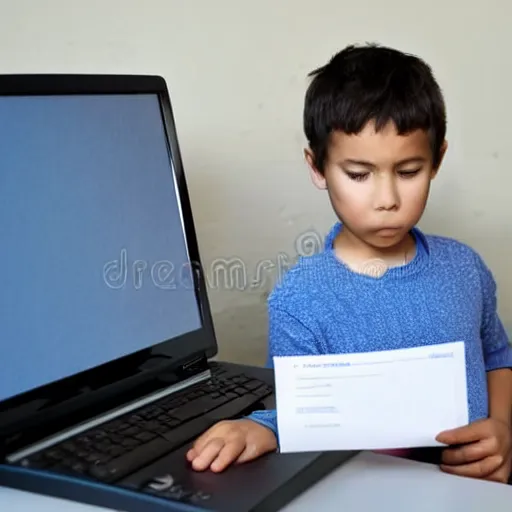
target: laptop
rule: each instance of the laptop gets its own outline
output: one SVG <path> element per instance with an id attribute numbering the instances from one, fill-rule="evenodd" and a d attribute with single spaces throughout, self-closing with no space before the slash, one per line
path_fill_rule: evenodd
<path id="1" fill-rule="evenodd" d="M 209 274 L 202 264 L 168 90 L 163 78 L 154 76 L 64 75 L 0 75 L 0 269 L 0 312 L 0 485 L 31 491 L 125 512 L 277 510 L 355 453 L 347 452 L 288 454 L 273 453 L 251 463 L 235 466 L 220 474 L 192 471 L 184 455 L 198 435 L 220 420 L 240 418 L 255 409 L 273 406 L 273 374 L 269 369 L 216 361 L 217 345 L 208 298 Z"/>

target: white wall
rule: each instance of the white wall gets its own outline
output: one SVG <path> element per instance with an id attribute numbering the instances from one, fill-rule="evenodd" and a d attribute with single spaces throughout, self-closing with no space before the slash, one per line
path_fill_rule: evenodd
<path id="1" fill-rule="evenodd" d="M 449 152 L 443 169 L 433 188 L 430 205 L 421 227 L 467 241 L 480 251 L 494 271 L 500 288 L 500 311 L 506 323 L 512 326 L 512 273 L 507 270 L 512 246 L 511 202 L 512 108 L 512 66 L 507 52 L 512 44 L 512 35 L 507 25 L 512 13 L 512 4 L 505 0 L 466 1 L 354 0 L 86 0 L 0 0 L 0 72 L 154 73 L 164 75 L 171 92 L 203 258 L 207 264 L 218 258 L 241 257 L 251 280 L 259 260 L 275 260 L 281 252 L 295 256 L 294 239 L 312 229 L 323 234 L 334 220 L 326 196 L 311 186 L 303 161 L 302 106 L 307 74 L 348 43 L 374 41 L 419 54 L 431 64 L 445 92 L 449 114 Z M 223 358 L 260 363 L 265 356 L 265 297 L 269 287 L 241 292 L 234 290 L 209 290 Z"/>

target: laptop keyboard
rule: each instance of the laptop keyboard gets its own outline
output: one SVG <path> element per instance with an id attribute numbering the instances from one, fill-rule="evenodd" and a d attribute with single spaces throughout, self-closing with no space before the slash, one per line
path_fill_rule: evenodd
<path id="1" fill-rule="evenodd" d="M 137 410 L 23 459 L 20 464 L 27 467 L 49 470 L 61 473 L 80 475 L 108 483 L 114 482 L 120 479 L 181 446 L 201 434 L 205 428 L 205 421 L 193 421 L 212 411 L 216 412 L 215 418 L 234 417 L 272 393 L 272 388 L 262 381 L 240 374 L 232 375 L 215 364 L 211 379 Z M 216 421 L 212 419 L 210 425 Z"/>

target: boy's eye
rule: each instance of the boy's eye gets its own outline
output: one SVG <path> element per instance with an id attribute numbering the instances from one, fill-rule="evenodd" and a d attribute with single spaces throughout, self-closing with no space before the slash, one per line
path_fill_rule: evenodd
<path id="1" fill-rule="evenodd" d="M 410 178 L 411 178 L 419 173 L 421 169 L 418 169 L 414 170 L 409 170 L 399 171 L 399 173 L 398 173 L 401 177 Z"/>
<path id="2" fill-rule="evenodd" d="M 350 179 L 356 181 L 363 181 L 367 178 L 370 173 L 368 172 L 356 172 L 344 171 Z M 401 177 L 406 178 L 411 178 L 418 174 L 422 169 L 416 169 L 414 170 L 407 170 L 399 171 L 398 173 Z"/>
<path id="3" fill-rule="evenodd" d="M 362 173 L 357 173 L 346 171 L 347 176 L 352 180 L 357 181 L 363 181 L 367 177 L 369 173 L 366 172 Z"/>

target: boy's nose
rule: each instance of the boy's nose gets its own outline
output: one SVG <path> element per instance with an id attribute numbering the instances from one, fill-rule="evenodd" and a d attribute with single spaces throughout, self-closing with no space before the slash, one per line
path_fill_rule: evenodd
<path id="1" fill-rule="evenodd" d="M 395 184 L 392 179 L 382 179 L 380 183 L 377 184 L 375 194 L 375 208 L 378 210 L 391 210 L 398 209 L 400 205 L 399 197 L 397 189 Z"/>

